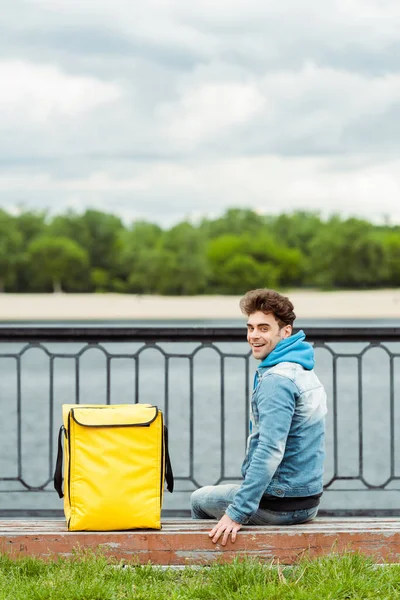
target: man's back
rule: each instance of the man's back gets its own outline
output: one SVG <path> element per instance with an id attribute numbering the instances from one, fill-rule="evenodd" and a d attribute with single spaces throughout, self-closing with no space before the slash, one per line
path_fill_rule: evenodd
<path id="1" fill-rule="evenodd" d="M 265 410 L 262 397 L 271 386 L 272 377 L 278 394 L 280 389 L 284 389 L 287 394 L 293 397 L 293 413 L 281 462 L 266 490 L 267 494 L 292 497 L 314 495 L 322 492 L 323 465 L 325 453 L 324 445 L 325 427 L 325 417 L 327 410 L 325 390 L 314 371 L 305 369 L 299 364 L 290 362 L 283 362 L 269 368 L 259 368 L 257 374 L 257 380 L 252 399 L 252 406 L 253 428 L 248 450 L 250 463 L 253 448 L 257 448 L 260 417 L 260 410 Z M 277 420 L 286 418 L 281 412 L 276 414 Z M 245 476 L 246 466 L 242 475 Z"/>

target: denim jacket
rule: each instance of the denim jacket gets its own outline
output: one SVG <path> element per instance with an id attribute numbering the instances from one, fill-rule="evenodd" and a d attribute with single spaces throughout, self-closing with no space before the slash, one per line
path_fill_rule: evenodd
<path id="1" fill-rule="evenodd" d="M 325 454 L 325 415 L 327 411 L 325 390 L 311 367 L 314 363 L 314 353 L 311 345 L 303 341 L 305 336 L 302 331 L 278 344 L 275 350 L 261 364 L 257 370 L 251 404 L 250 434 L 248 438 L 246 455 L 242 468 L 243 481 L 233 501 L 225 511 L 234 521 L 245 524 L 257 510 L 263 493 L 284 497 L 303 497 L 321 493 L 323 489 L 323 465 Z M 300 350 L 300 354 L 293 354 L 293 349 Z"/>

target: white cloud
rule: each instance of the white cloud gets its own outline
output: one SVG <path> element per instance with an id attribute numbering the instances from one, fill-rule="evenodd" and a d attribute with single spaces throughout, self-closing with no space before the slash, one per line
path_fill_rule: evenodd
<path id="1" fill-rule="evenodd" d="M 280 158 L 272 156 L 254 158 L 238 158 L 218 161 L 177 164 L 170 162 L 147 165 L 135 164 L 132 175 L 111 172 L 95 173 L 86 178 L 74 179 L 54 179 L 45 174 L 39 175 L 21 173 L 17 176 L 0 177 L 0 191 L 8 196 L 17 196 L 25 189 L 29 189 L 34 198 L 53 196 L 59 199 L 55 211 L 61 211 L 68 206 L 88 205 L 111 212 L 116 208 L 127 220 L 139 217 L 163 224 L 176 222 L 189 216 L 216 214 L 232 206 L 252 207 L 269 214 L 274 214 L 303 209 L 319 211 L 326 217 L 334 210 L 344 215 L 359 215 L 380 223 L 384 215 L 389 215 L 393 221 L 400 223 L 400 160 L 383 163 L 377 162 L 375 167 L 354 166 L 353 170 L 337 175 L 334 159 L 310 158 Z"/>
<path id="2" fill-rule="evenodd" d="M 0 5 L 0 22 L 9 24 L 0 34 L 0 205 L 9 207 L 18 203 L 61 210 L 67 206 L 90 205 L 107 210 L 171 222 L 188 215 L 218 213 L 230 206 L 254 206 L 269 212 L 303 208 L 361 214 L 378 220 L 381 213 L 399 214 L 400 90 L 399 52 L 400 4 L 397 0 L 333 0 L 328 8 L 316 0 L 263 1 L 259 0 L 207 0 L 195 3 L 184 0 L 113 0 L 17 0 Z"/>
<path id="3" fill-rule="evenodd" d="M 0 109 L 5 122 L 9 124 L 10 119 L 17 122 L 29 120 L 33 122 L 44 122 L 50 119 L 60 117 L 73 117 L 89 111 L 100 105 L 115 102 L 121 95 L 121 90 L 114 84 L 99 81 L 92 77 L 79 77 L 66 74 L 56 67 L 48 65 L 38 65 L 20 61 L 9 60 L 0 62 Z"/>
<path id="4" fill-rule="evenodd" d="M 63 20 L 68 23 L 85 23 L 104 24 L 108 27 L 143 40 L 160 42 L 198 50 L 206 56 L 213 56 L 218 49 L 235 48 L 238 37 L 250 43 L 252 39 L 259 41 L 258 32 L 264 40 L 264 48 L 270 47 L 270 35 L 280 48 L 293 45 L 298 41 L 318 40 L 320 44 L 326 44 L 334 48 L 342 44 L 354 49 L 358 45 L 380 47 L 390 41 L 397 41 L 400 21 L 400 6 L 397 0 L 331 0 L 328 11 L 319 0 L 288 0 L 284 2 L 256 0 L 204 0 L 200 2 L 189 2 L 185 0 L 147 0 L 143 2 L 128 0 L 117 0 L 112 3 L 106 0 L 30 0 L 29 4 L 46 10 L 52 14 L 62 15 Z"/>
<path id="5" fill-rule="evenodd" d="M 192 149 L 202 142 L 215 139 L 228 130 L 250 121 L 265 108 L 266 100 L 256 86 L 234 82 L 207 82 L 197 87 L 188 87 L 177 102 L 160 106 L 158 110 L 159 117 L 166 122 L 166 133 L 172 142 L 176 141 L 186 149 Z"/>
<path id="6" fill-rule="evenodd" d="M 380 76 L 370 76 L 329 68 L 322 68 L 312 64 L 307 64 L 299 71 L 282 71 L 266 75 L 260 83 L 260 87 L 273 110 L 268 115 L 270 124 L 275 123 L 274 134 L 284 138 L 289 148 L 291 140 L 301 138 L 305 144 L 316 136 L 320 136 L 322 142 L 321 147 L 330 148 L 336 151 L 340 150 L 338 143 L 343 133 L 355 122 L 364 119 L 366 133 L 369 128 L 368 118 L 378 115 L 384 115 L 391 107 L 400 104 L 400 73 Z"/>
<path id="7" fill-rule="evenodd" d="M 225 153 L 238 155 L 279 153 L 313 155 L 326 152 L 358 152 L 364 148 L 376 150 L 377 144 L 385 153 L 385 145 L 392 146 L 397 137 L 396 131 L 377 142 L 376 135 L 369 120 L 373 118 L 384 118 L 389 111 L 400 104 L 400 73 L 375 76 L 349 72 L 308 63 L 298 70 L 284 70 L 268 72 L 250 78 L 240 69 L 235 70 L 227 68 L 223 63 L 212 63 L 182 77 L 179 87 L 179 96 L 174 100 L 160 105 L 156 110 L 160 135 L 166 134 L 167 147 L 195 154 L 203 148 L 206 155 L 211 149 L 222 157 Z M 364 123 L 362 140 L 351 132 L 360 122 Z M 343 146 L 344 137 L 352 137 L 350 151 Z"/>

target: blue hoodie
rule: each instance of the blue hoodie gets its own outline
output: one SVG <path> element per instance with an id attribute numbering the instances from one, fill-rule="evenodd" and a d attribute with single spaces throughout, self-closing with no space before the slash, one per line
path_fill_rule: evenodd
<path id="1" fill-rule="evenodd" d="M 273 350 L 259 365 L 254 377 L 253 389 L 255 388 L 260 374 L 259 369 L 271 367 L 283 362 L 290 362 L 299 364 L 307 370 L 313 370 L 315 362 L 313 347 L 309 343 L 304 341 L 306 337 L 303 330 L 301 330 L 296 334 L 291 336 L 280 341 Z M 250 433 L 251 431 L 251 423 L 250 425 Z"/>
<path id="2" fill-rule="evenodd" d="M 315 364 L 313 347 L 309 343 L 304 341 L 306 337 L 302 329 L 298 333 L 282 340 L 278 343 L 272 352 L 260 363 L 259 367 L 270 367 L 278 364 L 282 362 L 290 362 L 299 364 L 308 370 L 312 370 Z"/>

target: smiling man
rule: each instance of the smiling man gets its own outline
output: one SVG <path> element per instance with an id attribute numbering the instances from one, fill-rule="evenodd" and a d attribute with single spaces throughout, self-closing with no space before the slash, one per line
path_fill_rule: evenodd
<path id="1" fill-rule="evenodd" d="M 291 301 L 274 290 L 256 289 L 248 292 L 240 301 L 240 309 L 248 316 L 247 327 L 247 338 L 254 358 L 261 361 L 255 375 L 251 406 L 250 434 L 248 438 L 246 455 L 242 467 L 243 483 L 201 487 L 193 493 L 191 498 L 192 518 L 197 519 L 218 519 L 218 524 L 208 533 L 214 543 L 221 542 L 224 546 L 230 536 L 232 542 L 236 541 L 236 534 L 244 524 L 263 525 L 287 525 L 304 523 L 315 518 L 323 489 L 323 465 L 325 453 L 325 432 L 326 396 L 324 388 L 314 372 L 314 350 L 306 340 L 303 330 L 293 334 L 293 323 L 296 317 Z"/>

